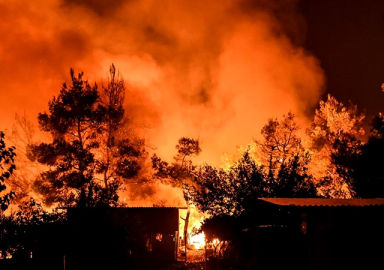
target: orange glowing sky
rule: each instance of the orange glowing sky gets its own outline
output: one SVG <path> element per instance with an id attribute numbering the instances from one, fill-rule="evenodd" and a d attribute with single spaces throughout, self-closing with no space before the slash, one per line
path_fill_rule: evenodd
<path id="1" fill-rule="evenodd" d="M 59 93 L 62 83 L 69 82 L 69 68 L 74 68 L 76 72 L 83 71 L 90 82 L 106 81 L 109 66 L 112 62 L 121 73 L 127 84 L 126 111 L 129 116 L 150 127 L 143 133 L 148 143 L 156 148 L 158 154 L 167 160 L 175 154 L 174 147 L 180 137 L 185 136 L 201 139 L 203 151 L 199 160 L 219 165 L 222 152 L 236 152 L 236 146 L 244 145 L 259 137 L 260 130 L 270 117 L 279 117 L 291 110 L 298 115 L 303 127 L 311 120 L 307 117 L 318 104 L 324 92 L 324 73 L 317 58 L 293 41 L 292 37 L 302 38 L 306 28 L 305 20 L 298 11 L 296 1 L 288 0 L 273 4 L 269 1 L 207 1 L 203 0 L 185 1 L 129 0 L 108 1 L 96 0 L 40 0 L 32 1 L 16 0 L 10 1 L 0 0 L 0 83 L 1 116 L 0 129 L 8 128 L 14 121 L 14 114 L 26 112 L 34 122 L 38 113 L 47 110 L 48 100 Z"/>

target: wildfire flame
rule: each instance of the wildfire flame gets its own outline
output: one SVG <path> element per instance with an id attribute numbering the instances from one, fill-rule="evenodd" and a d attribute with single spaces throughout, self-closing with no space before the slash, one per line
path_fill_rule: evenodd
<path id="1" fill-rule="evenodd" d="M 191 236 L 190 241 L 190 243 L 194 245 L 195 249 L 203 249 L 205 246 L 205 235 L 203 231 L 202 233 Z"/>
<path id="2" fill-rule="evenodd" d="M 217 238 L 216 238 L 212 240 L 212 244 L 215 245 L 219 244 L 220 242 L 221 241 Z"/>

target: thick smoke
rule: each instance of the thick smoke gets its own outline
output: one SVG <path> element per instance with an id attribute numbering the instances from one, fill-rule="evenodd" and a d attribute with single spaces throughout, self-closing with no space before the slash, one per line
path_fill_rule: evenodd
<path id="1" fill-rule="evenodd" d="M 175 146 L 179 137 L 186 136 L 201 139 L 203 152 L 197 161 L 219 165 L 222 152 L 236 152 L 236 146 L 246 144 L 259 136 L 261 128 L 270 117 L 279 117 L 291 110 L 300 117 L 302 126 L 306 125 L 306 117 L 317 104 L 322 94 L 324 77 L 318 61 L 300 46 L 304 38 L 305 23 L 296 9 L 296 1 L 256 1 L 207 1 L 203 0 L 191 1 L 122 0 L 114 1 L 88 0 L 68 0 L 6 1 L 0 0 L 0 33 L 2 40 L 0 47 L 1 126 L 9 126 L 13 121 L 14 113 L 25 111 L 31 115 L 31 119 L 36 119 L 37 113 L 46 110 L 48 101 L 58 94 L 62 83 L 69 81 L 69 68 L 74 68 L 76 72 L 83 71 L 90 82 L 105 80 L 110 63 L 114 63 L 127 83 L 126 108 L 129 116 L 148 128 L 143 131 L 143 135 L 159 156 L 170 161 L 175 152 Z"/>

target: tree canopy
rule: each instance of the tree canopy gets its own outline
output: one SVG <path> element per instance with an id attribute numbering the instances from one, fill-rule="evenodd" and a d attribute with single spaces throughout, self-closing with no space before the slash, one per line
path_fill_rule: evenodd
<path id="1" fill-rule="evenodd" d="M 324 197 L 339 198 L 350 198 L 354 196 L 353 188 L 346 179 L 342 177 L 337 169 L 338 164 L 336 156 L 342 153 L 342 146 L 345 145 L 344 150 L 353 151 L 357 151 L 361 145 L 361 139 L 364 132 L 362 126 L 362 122 L 364 118 L 364 114 L 359 114 L 356 106 L 351 103 L 346 106 L 342 103 L 338 101 L 332 96 L 328 95 L 327 101 L 321 101 L 319 108 L 315 112 L 314 120 L 307 132 L 309 139 L 309 143 L 308 147 L 312 155 L 312 161 L 309 167 L 311 173 L 319 185 L 319 191 Z"/>
<path id="2" fill-rule="evenodd" d="M 117 74 L 115 67 L 111 65 L 109 73 L 108 83 L 101 92 L 96 84 L 92 85 L 85 79 L 84 81 L 82 72 L 75 76 L 74 70 L 70 69 L 71 85 L 64 84 L 58 96 L 49 101 L 49 112 L 39 113 L 38 118 L 40 129 L 50 133 L 53 141 L 49 143 L 42 143 L 30 147 L 30 158 L 49 167 L 47 171 L 42 172 L 34 183 L 34 188 L 45 197 L 45 204 L 60 203 L 66 205 L 91 206 L 104 205 L 118 205 L 118 190 L 121 186 L 123 179 L 135 177 L 140 169 L 138 159 L 145 153 L 143 140 L 134 140 L 124 132 L 125 112 L 123 108 L 125 92 L 124 80 Z"/>
<path id="3" fill-rule="evenodd" d="M 264 140 L 256 141 L 261 147 L 257 148 L 258 154 L 261 158 L 261 163 L 250 154 L 250 149 L 246 150 L 238 161 L 225 169 L 212 167 L 206 164 L 195 170 L 193 183 L 186 187 L 188 198 L 202 211 L 212 216 L 230 215 L 239 216 L 248 211 L 252 211 L 257 199 L 261 197 L 316 197 L 316 188 L 308 171 L 307 165 L 310 159 L 308 152 L 304 151 L 300 139 L 297 135 L 298 126 L 295 121 L 295 115 L 289 112 L 282 120 L 274 119 L 269 119 L 267 124 L 261 130 Z"/>
<path id="4" fill-rule="evenodd" d="M 381 113 L 372 119 L 371 128 L 371 133 L 366 143 L 361 145 L 358 149 L 358 151 L 351 151 L 349 146 L 342 144 L 340 147 L 341 150 L 339 155 L 335 156 L 335 160 L 337 161 L 339 171 L 343 178 L 348 180 L 356 193 L 356 196 L 362 198 L 380 198 L 384 197 L 384 174 L 381 166 L 384 159 L 384 117 Z"/>
<path id="5" fill-rule="evenodd" d="M 260 150 L 263 164 L 268 167 L 269 173 L 273 174 L 277 172 L 281 166 L 286 166 L 286 164 L 292 157 L 302 155 L 304 151 L 301 141 L 297 134 L 299 127 L 295 120 L 295 116 L 291 111 L 287 115 L 283 115 L 283 119 L 279 121 L 278 119 L 269 119 L 267 124 L 262 128 L 261 133 L 265 139 L 255 142 L 261 146 Z"/>

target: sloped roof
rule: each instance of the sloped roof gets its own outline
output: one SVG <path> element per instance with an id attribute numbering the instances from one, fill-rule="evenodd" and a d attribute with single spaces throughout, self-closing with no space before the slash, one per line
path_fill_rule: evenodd
<path id="1" fill-rule="evenodd" d="M 348 206 L 354 207 L 377 206 L 384 206 L 384 198 L 360 199 L 336 199 L 314 198 L 259 198 L 259 200 L 276 205 L 283 206 L 294 206 L 307 207 L 311 206 L 326 207 L 333 207 Z"/>

